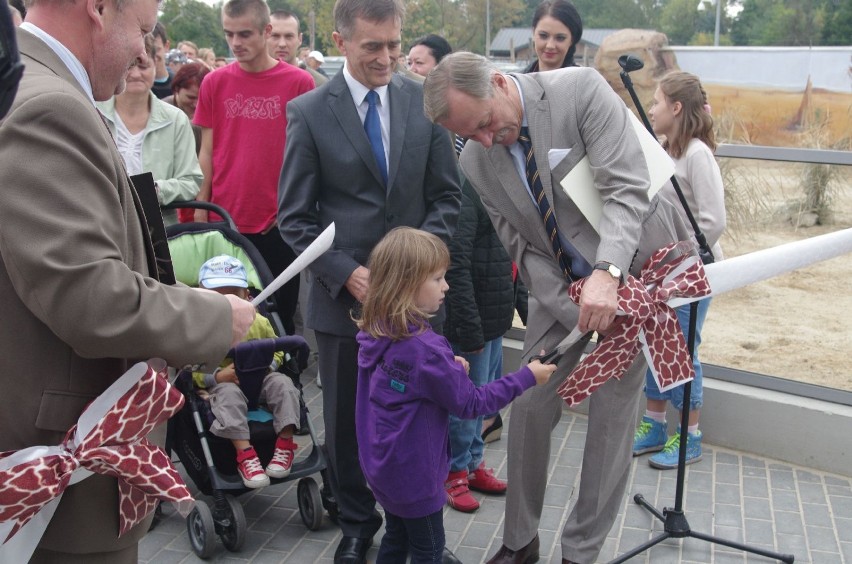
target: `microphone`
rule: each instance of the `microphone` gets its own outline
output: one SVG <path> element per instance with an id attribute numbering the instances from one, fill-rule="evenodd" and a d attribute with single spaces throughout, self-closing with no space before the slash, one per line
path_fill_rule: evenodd
<path id="1" fill-rule="evenodd" d="M 618 58 L 618 63 L 621 67 L 627 73 L 642 69 L 644 65 L 643 61 L 638 57 L 631 54 L 626 54 L 628 55 L 623 55 Z"/>

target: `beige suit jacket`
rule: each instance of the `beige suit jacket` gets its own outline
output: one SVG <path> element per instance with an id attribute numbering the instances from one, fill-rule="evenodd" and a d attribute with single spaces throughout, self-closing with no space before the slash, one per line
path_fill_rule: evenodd
<path id="1" fill-rule="evenodd" d="M 25 70 L 13 109 L 0 125 L 0 168 L 4 176 L 0 199 L 0 433 L 0 451 L 59 444 L 86 405 L 126 371 L 131 363 L 159 355 L 175 366 L 201 361 L 215 367 L 227 352 L 231 338 L 231 309 L 221 295 L 158 284 L 146 222 L 137 196 L 107 128 L 95 108 L 63 63 L 39 38 L 18 29 L 18 40 Z M 116 480 L 92 476 L 67 491 L 40 547 L 63 552 L 104 552 L 118 550 L 136 542 L 147 530 L 147 521 L 119 540 Z"/>
<path id="2" fill-rule="evenodd" d="M 648 171 L 624 104 L 594 69 L 574 67 L 544 73 L 512 75 L 520 83 L 525 111 L 537 164 L 545 194 L 553 207 L 560 231 L 591 265 L 602 260 L 614 264 L 624 272 L 638 273 L 650 254 L 669 243 L 690 238 L 690 234 L 669 204 L 657 198 L 650 202 L 647 196 L 649 184 Z M 475 142 L 468 142 L 459 160 L 464 174 L 479 193 L 500 239 L 519 268 L 530 293 L 528 324 L 525 343 L 525 355 L 545 347 L 548 351 L 576 325 L 580 309 L 568 297 L 568 285 L 558 267 L 541 217 L 522 180 L 506 147 L 497 144 L 488 149 Z M 584 156 L 589 156 L 595 185 L 604 202 L 603 214 L 598 233 L 558 184 Z M 551 170 L 548 157 L 549 149 L 571 149 Z"/>

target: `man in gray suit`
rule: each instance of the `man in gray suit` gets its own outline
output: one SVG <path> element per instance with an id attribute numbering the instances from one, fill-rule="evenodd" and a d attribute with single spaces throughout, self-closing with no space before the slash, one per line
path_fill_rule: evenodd
<path id="1" fill-rule="evenodd" d="M 287 107 L 287 138 L 279 191 L 279 226 L 285 241 L 300 254 L 332 221 L 337 225 L 334 246 L 311 265 L 306 325 L 316 332 L 323 389 L 325 440 L 329 456 L 331 487 L 340 509 L 339 522 L 344 535 L 335 555 L 335 562 L 363 562 L 373 536 L 381 526 L 381 518 L 360 469 L 354 425 L 355 389 L 357 377 L 357 329 L 351 318 L 352 309 L 363 299 L 369 283 L 369 270 L 364 266 L 373 247 L 392 227 L 410 226 L 427 230 L 447 241 L 455 227 L 460 205 L 459 177 L 449 136 L 443 128 L 429 122 L 422 113 L 422 86 L 392 73 L 400 48 L 404 7 L 401 0 L 338 0 L 334 9 L 334 41 L 346 59 L 345 68 L 323 86 L 290 102 Z"/>
<path id="2" fill-rule="evenodd" d="M 668 244 L 691 236 L 669 206 L 659 199 L 648 200 L 649 174 L 625 106 L 596 71 L 584 67 L 527 75 L 506 75 L 494 70 L 483 57 L 463 52 L 447 56 L 427 77 L 424 90 L 426 112 L 430 119 L 477 143 L 467 143 L 460 157 L 461 169 L 480 195 L 498 235 L 517 264 L 530 293 L 524 360 L 544 349 L 550 351 L 577 325 L 586 335 L 566 351 L 549 385 L 525 393 L 514 402 L 509 429 L 508 484 L 503 545 L 489 563 L 535 563 L 539 553 L 538 527 L 546 488 L 551 433 L 561 417 L 562 401 L 555 391 L 575 366 L 594 331 L 606 336 L 616 313 L 616 293 L 625 273 L 637 274 L 651 253 Z M 562 532 L 562 562 L 594 563 L 621 504 L 630 466 L 633 434 L 646 362 L 639 356 L 621 380 L 611 380 L 591 396 L 579 496 Z M 586 219 L 558 184 L 585 155 L 589 157 L 595 186 L 603 201 L 603 216 L 596 230 Z M 588 276 L 579 308 L 567 296 L 571 280 Z"/>
<path id="3" fill-rule="evenodd" d="M 127 70 L 135 61 L 148 62 L 143 40 L 157 21 L 157 0 L 38 0 L 30 2 L 26 22 L 18 29 L 17 38 L 25 70 L 14 106 L 0 125 L 0 168 L 4 176 L 0 199 L 0 411 L 0 451 L 59 444 L 85 408 L 137 361 L 160 355 L 175 367 L 199 362 L 217 366 L 231 345 L 242 340 L 254 318 L 254 308 L 246 301 L 209 291 L 159 284 L 157 264 L 141 203 L 108 128 L 94 105 L 122 91 Z M 147 531 L 153 515 L 119 538 L 119 499 L 117 478 L 96 474 L 67 489 L 30 563 L 137 563 L 137 543 Z"/>

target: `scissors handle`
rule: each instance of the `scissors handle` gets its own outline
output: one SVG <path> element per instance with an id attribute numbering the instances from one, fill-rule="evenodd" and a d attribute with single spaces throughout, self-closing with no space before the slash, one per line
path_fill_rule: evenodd
<path id="1" fill-rule="evenodd" d="M 531 357 L 530 361 L 537 360 L 544 364 L 558 364 L 562 357 L 562 353 L 558 353 L 558 348 L 550 352 L 542 355 L 535 355 Z"/>

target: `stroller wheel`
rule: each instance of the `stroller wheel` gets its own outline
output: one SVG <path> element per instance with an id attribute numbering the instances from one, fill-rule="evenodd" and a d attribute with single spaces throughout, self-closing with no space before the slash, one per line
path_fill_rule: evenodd
<path id="1" fill-rule="evenodd" d="M 240 551 L 246 541 L 247 523 L 243 507 L 232 495 L 225 495 L 225 499 L 228 507 L 228 515 L 230 523 L 228 527 L 221 530 L 220 537 L 227 551 L 236 552 Z"/>
<path id="2" fill-rule="evenodd" d="M 212 555 L 215 548 L 216 540 L 215 526 L 211 510 L 205 502 L 201 501 L 196 501 L 195 507 L 187 518 L 187 529 L 190 542 L 193 550 L 200 559 L 207 559 Z"/>
<path id="3" fill-rule="evenodd" d="M 309 530 L 314 531 L 319 529 L 322 524 L 322 500 L 319 489 L 315 480 L 310 477 L 299 480 L 297 488 L 297 497 L 299 510 L 302 521 Z"/>

